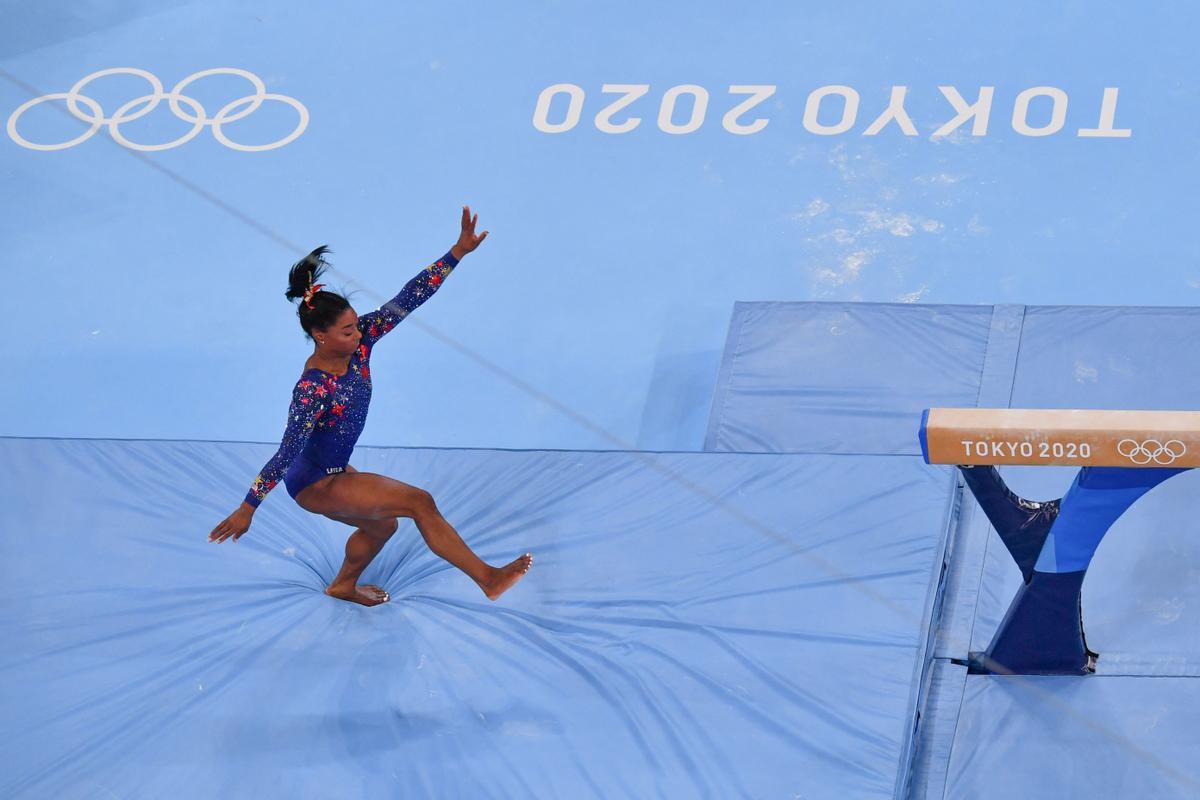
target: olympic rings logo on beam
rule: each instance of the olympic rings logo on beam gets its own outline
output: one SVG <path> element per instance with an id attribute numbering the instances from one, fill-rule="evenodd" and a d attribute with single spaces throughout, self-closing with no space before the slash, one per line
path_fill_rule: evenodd
<path id="1" fill-rule="evenodd" d="M 129 67 L 117 67 L 94 72 L 77 82 L 69 91 L 47 94 L 25 102 L 10 115 L 7 122 L 7 134 L 20 146 L 37 151 L 53 151 L 67 149 L 88 140 L 106 125 L 112 138 L 120 145 L 133 150 L 149 152 L 176 148 L 196 137 L 206 126 L 211 127 L 215 139 L 230 149 L 247 152 L 259 152 L 283 147 L 298 138 L 308 126 L 309 112 L 301 102 L 290 96 L 268 92 L 262 79 L 247 70 L 227 67 L 209 69 L 194 73 L 177 83 L 170 92 L 165 92 L 160 78 L 145 70 Z M 242 119 L 257 110 L 267 100 L 280 101 L 295 109 L 299 118 L 296 127 L 286 136 L 268 144 L 248 145 L 234 142 L 225 135 L 221 125 Z M 71 115 L 90 126 L 84 133 L 66 142 L 41 144 L 29 141 L 18 132 L 17 123 L 22 114 L 32 107 L 53 100 L 65 100 L 67 109 Z M 172 113 L 181 120 L 192 124 L 191 130 L 174 140 L 160 144 L 143 144 L 131 141 L 122 134 L 119 126 L 149 114 L 159 106 L 166 99 Z M 153 92 L 127 101 L 110 117 L 105 116 L 99 103 L 81 92 L 85 86 L 96 79 L 115 74 L 130 74 L 146 79 Z M 255 92 L 229 102 L 210 119 L 202 103 L 182 93 L 188 85 L 202 78 L 221 74 L 238 76 L 248 80 Z"/>
<path id="2" fill-rule="evenodd" d="M 1173 439 L 1164 443 L 1154 439 L 1149 439 L 1143 442 L 1138 442 L 1131 439 L 1124 439 L 1119 442 L 1117 446 L 1118 453 L 1137 465 L 1146 465 L 1152 462 L 1161 465 L 1170 465 L 1187 453 L 1187 446 L 1181 441 Z"/>

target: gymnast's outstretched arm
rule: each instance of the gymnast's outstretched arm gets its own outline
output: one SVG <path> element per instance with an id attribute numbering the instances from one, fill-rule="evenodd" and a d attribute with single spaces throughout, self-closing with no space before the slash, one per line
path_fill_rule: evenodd
<path id="1" fill-rule="evenodd" d="M 466 254 L 473 251 L 488 235 L 487 230 L 476 236 L 475 231 L 478 215 L 471 215 L 469 206 L 463 206 L 460 239 L 443 257 L 424 269 L 409 281 L 394 298 L 376 310 L 360 316 L 358 322 L 362 337 L 361 344 L 369 348 L 433 295 Z"/>
<path id="2" fill-rule="evenodd" d="M 231 536 L 235 541 L 248 530 L 254 512 L 269 492 L 276 486 L 298 454 L 302 451 L 310 436 L 314 427 L 326 411 L 330 392 L 321 380 L 316 381 L 302 378 L 294 387 L 292 400 L 288 410 L 288 422 L 279 448 L 255 478 L 242 504 L 228 517 L 216 526 L 208 537 L 210 541 L 222 542 Z"/>

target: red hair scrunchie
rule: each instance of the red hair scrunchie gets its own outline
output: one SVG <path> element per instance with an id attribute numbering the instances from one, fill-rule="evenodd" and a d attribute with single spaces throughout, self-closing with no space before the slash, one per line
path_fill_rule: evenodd
<path id="1" fill-rule="evenodd" d="M 306 305 L 310 310 L 314 308 L 311 302 L 316 292 L 322 288 L 325 284 L 312 284 L 306 291 L 303 298 Z"/>

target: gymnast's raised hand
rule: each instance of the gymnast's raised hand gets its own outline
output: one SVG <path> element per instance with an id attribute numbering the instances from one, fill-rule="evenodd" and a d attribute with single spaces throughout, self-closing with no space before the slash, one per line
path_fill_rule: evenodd
<path id="1" fill-rule="evenodd" d="M 411 518 L 432 551 L 466 573 L 492 601 L 513 586 L 530 569 L 533 559 L 527 552 L 503 567 L 492 567 L 477 557 L 440 513 L 432 496 L 426 491 L 382 475 L 357 471 L 347 463 L 367 417 L 372 388 L 369 360 L 374 345 L 438 290 L 462 259 L 482 243 L 489 232 L 476 233 L 477 217 L 464 205 L 459 238 L 449 252 L 415 276 L 381 309 L 359 316 L 342 295 L 324 289 L 318 281 L 326 269 L 328 247 L 318 247 L 290 269 L 287 298 L 299 301 L 298 314 L 302 329 L 314 342 L 314 349 L 294 387 L 281 447 L 255 478 L 242 505 L 210 532 L 210 542 L 235 541 L 249 529 L 255 509 L 282 478 L 289 495 L 304 509 L 356 528 L 346 543 L 344 565 L 325 591 L 327 595 L 369 606 L 389 601 L 389 593 L 382 587 L 356 584 L 360 574 L 398 528 L 397 517 Z"/>

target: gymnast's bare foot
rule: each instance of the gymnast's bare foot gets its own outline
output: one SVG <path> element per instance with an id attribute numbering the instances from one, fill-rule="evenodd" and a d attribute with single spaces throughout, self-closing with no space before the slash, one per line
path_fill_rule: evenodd
<path id="1" fill-rule="evenodd" d="M 349 586 L 332 584 L 324 591 L 328 596 L 361 604 L 367 606 L 373 606 L 389 601 L 390 597 L 386 591 L 377 586 L 371 585 L 351 585 Z"/>
<path id="2" fill-rule="evenodd" d="M 494 569 L 491 579 L 481 587 L 489 599 L 494 601 L 519 581 L 532 566 L 533 558 L 531 554 L 526 553 L 504 567 Z"/>

